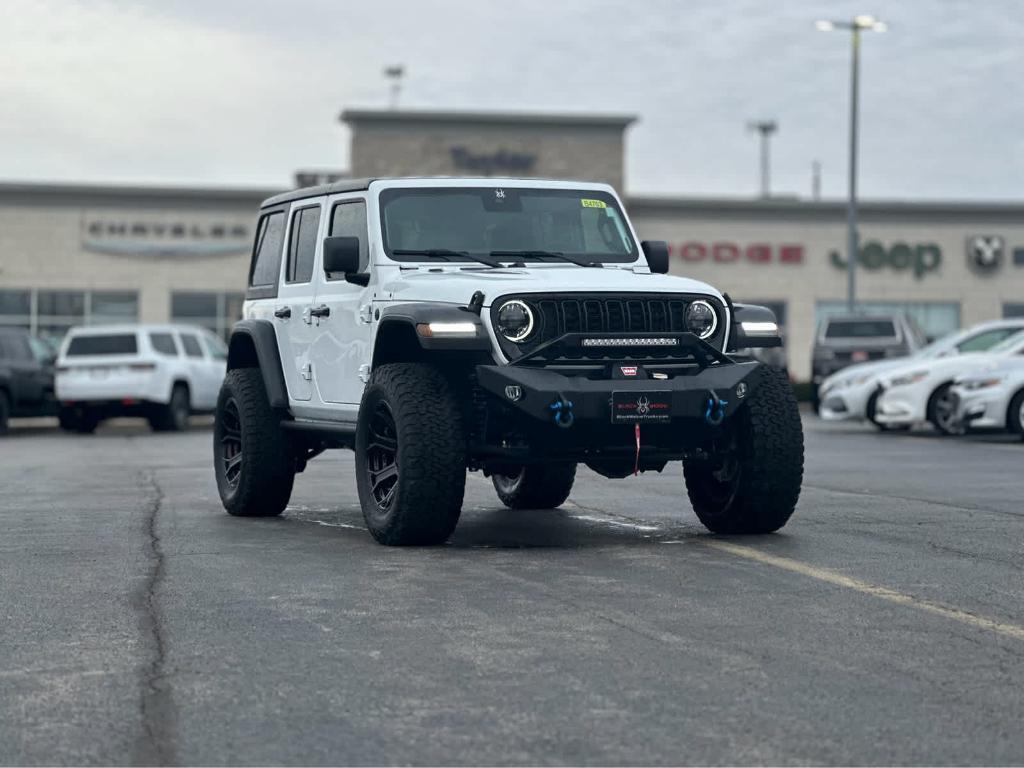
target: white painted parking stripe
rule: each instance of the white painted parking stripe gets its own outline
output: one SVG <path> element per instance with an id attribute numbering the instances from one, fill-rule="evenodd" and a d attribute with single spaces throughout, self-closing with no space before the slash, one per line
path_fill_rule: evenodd
<path id="1" fill-rule="evenodd" d="M 815 566 L 786 557 L 769 554 L 748 546 L 717 540 L 708 540 L 701 542 L 707 546 L 730 554 L 845 588 L 899 605 L 910 607 L 944 617 L 977 628 L 1024 641 L 1024 626 L 1017 625 L 970 613 L 963 610 L 906 594 L 890 588 L 877 585 L 847 576 L 834 570 Z"/>

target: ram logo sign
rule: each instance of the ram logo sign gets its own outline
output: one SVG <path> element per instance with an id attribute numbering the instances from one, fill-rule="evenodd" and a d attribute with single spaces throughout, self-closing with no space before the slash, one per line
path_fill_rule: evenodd
<path id="1" fill-rule="evenodd" d="M 1005 248 L 1005 240 L 999 235 L 975 235 L 968 238 L 967 243 L 967 257 L 969 266 L 980 272 L 992 272 L 1000 266 L 1003 260 Z"/>

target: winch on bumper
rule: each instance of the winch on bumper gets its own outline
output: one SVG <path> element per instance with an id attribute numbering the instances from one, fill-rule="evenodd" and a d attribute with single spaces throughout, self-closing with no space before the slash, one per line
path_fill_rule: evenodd
<path id="1" fill-rule="evenodd" d="M 730 418 L 743 404 L 744 398 L 758 385 L 764 366 L 756 362 L 737 362 L 689 332 L 637 338 L 627 334 L 594 334 L 570 333 L 506 365 L 477 365 L 476 377 L 480 387 L 517 413 L 529 416 L 533 424 L 546 424 L 568 429 L 578 425 L 666 424 L 677 420 L 715 427 Z M 619 351 L 628 353 L 622 357 L 615 357 Z"/>
<path id="2" fill-rule="evenodd" d="M 482 388 L 532 419 L 571 429 L 579 421 L 618 423 L 656 424 L 685 419 L 694 420 L 714 426 L 732 416 L 743 404 L 743 399 L 759 382 L 761 362 L 742 362 L 713 365 L 693 374 L 682 374 L 666 379 L 647 378 L 647 367 L 628 360 L 609 364 L 610 371 L 619 371 L 618 377 L 595 379 L 548 370 L 509 366 L 485 365 L 477 366 L 477 379 Z M 622 375 L 621 369 L 633 370 L 633 375 Z"/>

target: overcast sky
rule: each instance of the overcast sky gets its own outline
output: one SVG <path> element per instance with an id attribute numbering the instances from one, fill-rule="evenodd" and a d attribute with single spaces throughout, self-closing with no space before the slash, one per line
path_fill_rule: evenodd
<path id="1" fill-rule="evenodd" d="M 627 188 L 631 193 L 749 195 L 757 190 L 757 139 L 743 128 L 748 118 L 775 118 L 781 127 L 773 142 L 774 191 L 809 195 L 812 160 L 822 161 L 825 196 L 845 194 L 848 103 L 849 35 L 816 32 L 813 20 L 872 13 L 890 23 L 890 32 L 866 35 L 863 43 L 861 189 L 866 198 L 1024 198 L 1024 2 L 1017 0 L 879 0 L 816 2 L 805 0 L 379 0 L 364 3 L 328 0 L 152 0 L 144 3 L 89 0 L 4 0 L 0 30 L 0 180 L 50 180 L 284 187 L 298 167 L 346 167 L 348 137 L 336 117 L 345 106 L 380 107 L 388 102 L 382 67 L 402 62 L 408 71 L 401 105 L 417 108 L 582 111 L 633 113 L 641 119 L 627 134 Z"/>

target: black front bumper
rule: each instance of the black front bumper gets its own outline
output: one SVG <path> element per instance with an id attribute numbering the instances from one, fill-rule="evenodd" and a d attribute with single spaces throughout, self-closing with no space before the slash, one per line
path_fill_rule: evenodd
<path id="1" fill-rule="evenodd" d="M 713 425 L 728 419 L 743 405 L 745 399 L 759 385 L 766 367 L 758 362 L 731 362 L 706 367 L 696 372 L 676 375 L 664 380 L 649 378 L 591 378 L 542 369 L 517 366 L 480 365 L 475 369 L 480 387 L 510 408 L 538 422 L 566 426 L 564 413 L 571 410 L 573 423 L 613 424 L 613 398 L 616 403 L 628 402 L 631 395 L 665 403 L 667 420 L 693 420 Z M 559 413 L 563 414 L 561 423 L 555 418 Z"/>

